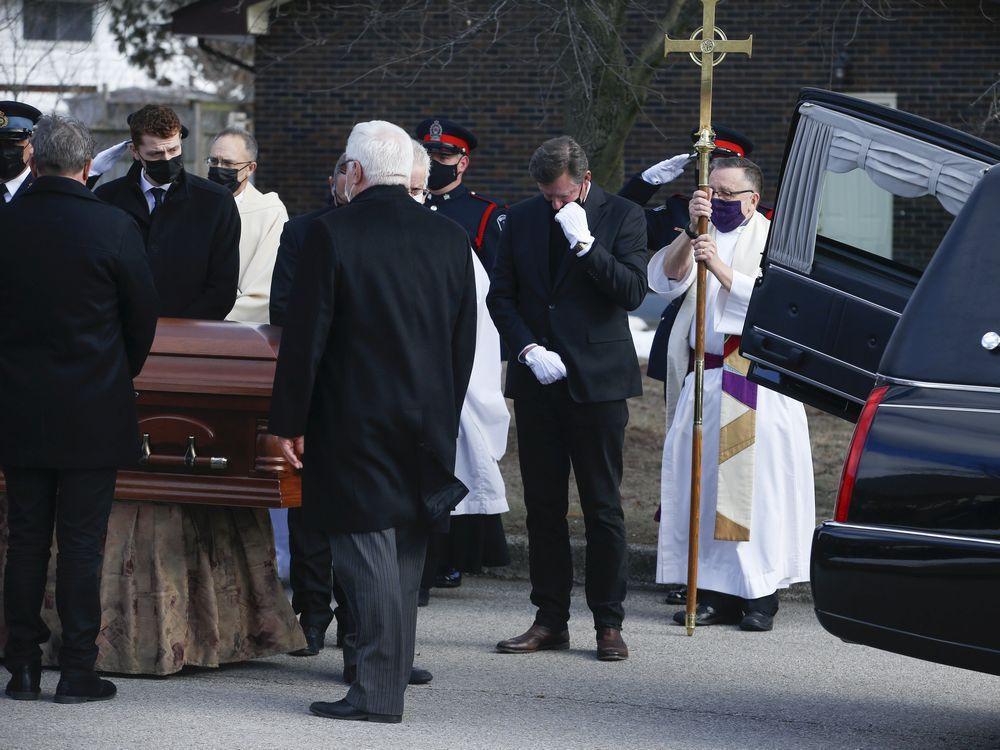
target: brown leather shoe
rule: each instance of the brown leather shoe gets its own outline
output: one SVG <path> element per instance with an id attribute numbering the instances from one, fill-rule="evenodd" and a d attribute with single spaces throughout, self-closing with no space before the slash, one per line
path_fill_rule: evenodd
<path id="1" fill-rule="evenodd" d="M 500 653 L 532 653 L 543 650 L 564 650 L 569 648 L 569 637 L 568 630 L 556 631 L 534 623 L 525 633 L 516 637 L 499 642 L 496 647 L 496 651 Z"/>
<path id="2" fill-rule="evenodd" d="M 620 629 L 610 628 L 603 628 L 597 631 L 597 659 L 603 661 L 617 661 L 626 660 L 629 654 L 628 648 L 621 635 Z"/>

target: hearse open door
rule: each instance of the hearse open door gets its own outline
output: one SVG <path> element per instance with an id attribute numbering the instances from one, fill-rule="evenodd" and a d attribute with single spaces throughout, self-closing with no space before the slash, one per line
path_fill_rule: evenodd
<path id="1" fill-rule="evenodd" d="M 919 278 L 946 231 L 989 166 L 1000 161 L 1000 149 L 984 141 L 907 113 L 826 91 L 806 88 L 801 94 L 792 120 L 777 196 L 776 208 L 760 276 L 751 299 L 742 338 L 742 354 L 752 361 L 751 379 L 793 398 L 855 422 L 871 391 L 885 347 Z"/>

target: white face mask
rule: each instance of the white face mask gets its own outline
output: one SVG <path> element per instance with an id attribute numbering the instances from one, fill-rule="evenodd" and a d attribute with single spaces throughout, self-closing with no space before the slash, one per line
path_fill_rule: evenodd
<path id="1" fill-rule="evenodd" d="M 351 201 L 353 196 L 352 194 L 353 190 L 358 185 L 357 181 L 352 184 L 351 179 L 356 171 L 357 162 L 350 159 L 345 184 L 344 192 L 347 204 Z"/>

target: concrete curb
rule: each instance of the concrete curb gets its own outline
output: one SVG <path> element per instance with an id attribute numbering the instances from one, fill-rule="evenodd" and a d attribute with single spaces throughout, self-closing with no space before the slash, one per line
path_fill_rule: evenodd
<path id="1" fill-rule="evenodd" d="M 631 587 L 643 589 L 654 589 L 660 587 L 656 582 L 656 547 L 652 545 L 630 544 L 628 548 L 628 582 Z M 523 535 L 508 535 L 507 539 L 511 562 L 508 567 L 487 569 L 485 574 L 496 578 L 514 580 L 525 580 L 529 579 L 528 546 L 527 537 Z M 586 545 L 584 540 L 577 538 L 571 538 L 575 583 L 582 584 L 584 579 Z M 809 583 L 798 583 L 779 593 L 782 600 L 812 602 L 811 587 Z"/>

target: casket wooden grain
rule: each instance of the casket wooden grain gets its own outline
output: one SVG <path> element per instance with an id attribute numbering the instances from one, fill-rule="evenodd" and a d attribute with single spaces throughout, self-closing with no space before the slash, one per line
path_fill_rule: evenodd
<path id="1" fill-rule="evenodd" d="M 136 389 L 142 457 L 136 466 L 119 471 L 115 496 L 118 500 L 141 500 L 235 507 L 266 508 L 298 507 L 301 503 L 301 478 L 281 455 L 276 439 L 266 431 L 281 328 L 263 325 L 164 318 L 159 320 L 151 353 L 134 385 Z M 0 473 L 0 493 L 6 489 Z"/>
<path id="2" fill-rule="evenodd" d="M 275 438 L 267 433 L 267 421 L 281 329 L 264 325 L 163 318 L 159 321 L 152 350 L 139 377 L 135 381 L 142 455 L 139 465 L 119 472 L 115 498 L 123 500 L 146 500 L 237 507 L 276 508 L 301 505 L 301 479 L 282 457 Z"/>

